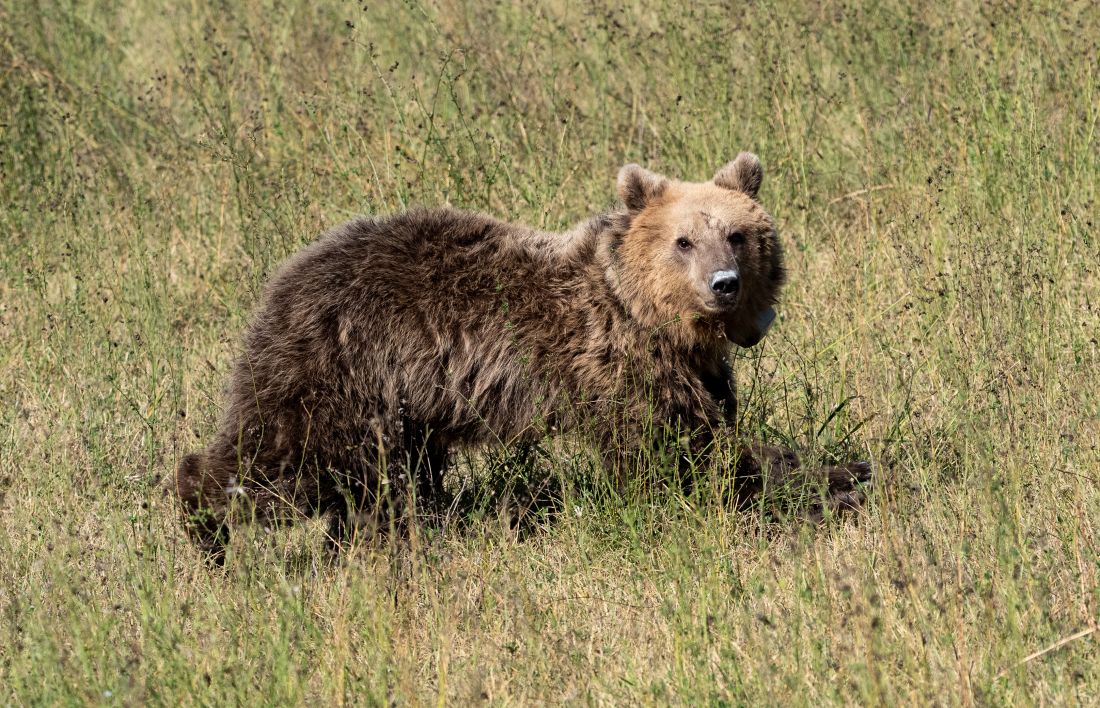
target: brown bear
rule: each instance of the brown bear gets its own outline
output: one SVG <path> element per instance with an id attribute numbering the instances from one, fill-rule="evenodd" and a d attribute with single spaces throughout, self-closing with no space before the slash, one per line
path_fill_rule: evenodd
<path id="1" fill-rule="evenodd" d="M 584 428 L 618 475 L 630 474 L 642 451 L 672 439 L 682 465 L 704 464 L 716 432 L 729 428 L 736 409 L 728 358 L 730 344 L 754 346 L 769 327 L 785 273 L 774 221 L 756 200 L 763 173 L 757 156 L 743 152 L 705 183 L 676 182 L 632 164 L 620 169 L 617 187 L 623 204 L 564 233 L 544 232 L 453 209 L 419 210 L 384 218 L 360 218 L 328 232 L 287 261 L 268 284 L 229 382 L 226 409 L 219 431 L 207 450 L 184 457 L 177 471 L 177 489 L 190 533 L 217 562 L 222 558 L 231 503 L 238 496 L 258 519 L 290 511 L 332 515 L 332 539 L 344 539 L 349 521 L 379 528 L 405 519 L 410 498 L 428 509 L 440 498 L 449 449 L 460 445 L 520 443 Z M 798 464 L 792 453 L 748 445 L 736 465 L 748 488 L 761 472 L 763 457 L 788 470 Z M 868 467 L 861 464 L 829 470 L 841 504 L 858 502 L 852 481 L 867 479 Z"/>

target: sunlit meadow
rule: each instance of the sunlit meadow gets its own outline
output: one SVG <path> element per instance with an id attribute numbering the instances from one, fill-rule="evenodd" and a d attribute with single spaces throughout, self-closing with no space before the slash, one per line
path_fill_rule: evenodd
<path id="1" fill-rule="evenodd" d="M 1100 238 L 1100 12 L 1093 3 L 716 2 L 684 3 L 226 1 L 185 3 L 0 0 L 0 669 L 0 702 L 7 704 L 418 704 L 422 703 L 765 704 L 1096 704 L 1100 699 Z M 535 465 L 555 475 L 561 512 L 514 534 L 503 503 L 528 469 L 500 451 L 463 456 L 463 474 L 489 496 L 453 527 L 396 550 L 360 548 L 335 564 L 325 556 L 318 524 L 268 534 L 256 527 L 233 542 L 224 572 L 209 569 L 184 536 L 167 482 L 179 457 L 201 446 L 218 421 L 221 387 L 261 284 L 285 256 L 352 215 L 447 203 L 546 228 L 562 228 L 613 204 L 616 168 L 631 160 L 683 179 L 702 180 L 744 148 L 760 154 L 766 173 L 761 199 L 778 221 L 791 273 L 776 325 L 760 347 L 737 355 L 744 428 L 797 448 L 809 462 L 839 455 L 873 460 L 878 480 L 866 510 L 814 526 L 760 509 L 734 511 L 705 496 L 629 499 L 575 483 L 576 473 L 548 442 Z"/>

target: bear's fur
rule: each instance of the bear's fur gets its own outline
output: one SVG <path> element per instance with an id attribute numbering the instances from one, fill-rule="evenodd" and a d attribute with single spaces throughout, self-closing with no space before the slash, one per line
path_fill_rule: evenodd
<path id="1" fill-rule="evenodd" d="M 191 535 L 218 560 L 222 556 L 230 501 L 240 495 L 260 519 L 287 510 L 333 514 L 333 536 L 342 538 L 347 520 L 383 525 L 401 520 L 409 496 L 430 507 L 440 497 L 449 448 L 461 445 L 523 442 L 585 426 L 618 473 L 662 436 L 682 441 L 684 458 L 697 463 L 736 410 L 727 357 L 730 343 L 753 346 L 767 329 L 785 273 L 774 221 L 755 199 L 763 175 L 757 157 L 744 152 L 704 184 L 673 181 L 630 164 L 621 169 L 617 183 L 622 205 L 565 233 L 542 232 L 476 214 L 447 209 L 414 211 L 384 218 L 360 218 L 328 232 L 294 256 L 272 278 L 245 337 L 243 350 L 228 384 L 226 411 L 215 439 L 205 451 L 184 457 L 177 472 L 177 488 Z M 747 450 L 740 466 L 754 474 L 761 463 Z M 710 286 L 721 273 L 721 294 Z"/>

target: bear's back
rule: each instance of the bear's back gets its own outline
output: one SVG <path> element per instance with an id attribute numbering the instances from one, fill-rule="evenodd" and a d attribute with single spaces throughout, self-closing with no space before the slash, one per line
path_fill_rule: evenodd
<path id="1" fill-rule="evenodd" d="M 285 407 L 285 401 L 302 398 L 330 401 L 378 401 L 383 408 L 397 407 L 437 427 L 456 429 L 488 428 L 500 432 L 536 414 L 537 401 L 556 396 L 571 364 L 589 343 L 584 331 L 592 315 L 592 267 L 586 254 L 575 248 L 574 235 L 539 232 L 481 215 L 444 209 L 415 211 L 384 218 L 361 218 L 331 230 L 290 259 L 271 280 L 248 334 L 235 388 L 242 409 L 262 399 L 261 407 Z"/>

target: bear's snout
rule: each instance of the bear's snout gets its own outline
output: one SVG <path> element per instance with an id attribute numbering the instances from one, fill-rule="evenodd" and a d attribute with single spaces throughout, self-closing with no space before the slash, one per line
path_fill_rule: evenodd
<path id="1" fill-rule="evenodd" d="M 737 294 L 740 286 L 740 282 L 739 273 L 735 270 L 721 270 L 712 274 L 709 284 L 711 290 L 721 298 L 731 298 Z"/>

